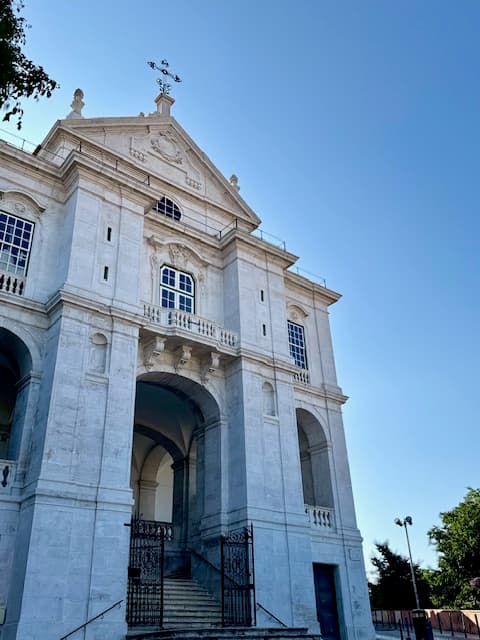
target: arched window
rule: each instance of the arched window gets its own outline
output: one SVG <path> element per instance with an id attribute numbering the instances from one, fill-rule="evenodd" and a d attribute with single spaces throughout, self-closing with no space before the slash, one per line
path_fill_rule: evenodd
<path id="1" fill-rule="evenodd" d="M 294 360 L 297 367 L 304 369 L 308 369 L 307 362 L 304 327 L 298 324 L 288 321 L 288 333 L 290 354 Z"/>
<path id="2" fill-rule="evenodd" d="M 178 206 L 170 199 L 164 196 L 158 201 L 154 204 L 153 210 L 166 216 L 167 217 L 177 221 L 181 219 L 181 212 Z"/>
<path id="3" fill-rule="evenodd" d="M 160 271 L 160 303 L 163 308 L 173 308 L 190 313 L 194 313 L 194 281 L 192 276 L 187 273 L 178 270 L 164 264 Z"/>

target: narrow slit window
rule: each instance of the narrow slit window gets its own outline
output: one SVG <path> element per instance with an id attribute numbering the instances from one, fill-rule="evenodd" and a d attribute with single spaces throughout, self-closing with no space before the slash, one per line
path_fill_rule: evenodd
<path id="1" fill-rule="evenodd" d="M 112 229 L 113 228 L 109 227 L 107 229 L 107 241 L 110 242 L 111 242 L 112 236 Z"/>
<path id="2" fill-rule="evenodd" d="M 109 274 L 109 268 L 108 266 L 104 266 L 103 278 L 106 282 L 108 280 Z"/>

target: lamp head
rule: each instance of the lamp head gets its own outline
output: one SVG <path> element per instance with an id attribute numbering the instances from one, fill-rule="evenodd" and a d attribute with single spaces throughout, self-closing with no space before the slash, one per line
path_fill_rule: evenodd
<path id="1" fill-rule="evenodd" d="M 401 520 L 399 518 L 395 518 L 394 523 L 399 526 L 403 526 L 403 524 Z"/>
<path id="2" fill-rule="evenodd" d="M 410 525 L 412 525 L 413 524 L 411 516 L 406 516 L 405 518 L 405 522 Z"/>

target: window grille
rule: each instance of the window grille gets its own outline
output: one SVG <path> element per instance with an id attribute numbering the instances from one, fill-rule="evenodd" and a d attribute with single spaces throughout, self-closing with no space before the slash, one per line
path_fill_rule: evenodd
<path id="1" fill-rule="evenodd" d="M 194 282 L 192 276 L 184 272 L 179 271 L 169 266 L 162 266 L 160 273 L 160 305 L 165 308 L 173 308 L 190 313 L 194 313 Z"/>
<path id="2" fill-rule="evenodd" d="M 7 271 L 22 276 L 26 275 L 31 245 L 33 234 L 34 224 L 5 212 L 0 212 L 0 270 Z"/>
<path id="3" fill-rule="evenodd" d="M 290 354 L 293 358 L 296 365 L 297 366 L 303 369 L 307 369 L 307 362 L 305 338 L 304 331 L 304 327 L 289 321 L 288 324 L 288 333 Z"/>
<path id="4" fill-rule="evenodd" d="M 153 210 L 166 216 L 167 217 L 177 221 L 181 219 L 181 212 L 179 208 L 170 198 L 163 197 L 154 204 Z"/>

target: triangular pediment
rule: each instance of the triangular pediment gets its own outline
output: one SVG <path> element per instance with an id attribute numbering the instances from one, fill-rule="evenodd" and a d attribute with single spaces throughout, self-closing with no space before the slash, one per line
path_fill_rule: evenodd
<path id="1" fill-rule="evenodd" d="M 86 118 L 66 119 L 57 122 L 44 143 L 44 148 L 55 135 L 56 127 L 70 132 L 116 154 L 123 156 L 147 173 L 157 177 L 188 194 L 204 199 L 227 213 L 228 221 L 233 217 L 242 219 L 254 227 L 260 225 L 260 220 L 239 194 L 238 187 L 224 177 L 206 155 L 195 143 L 173 117 L 141 114 L 137 117 L 121 118 Z"/>

